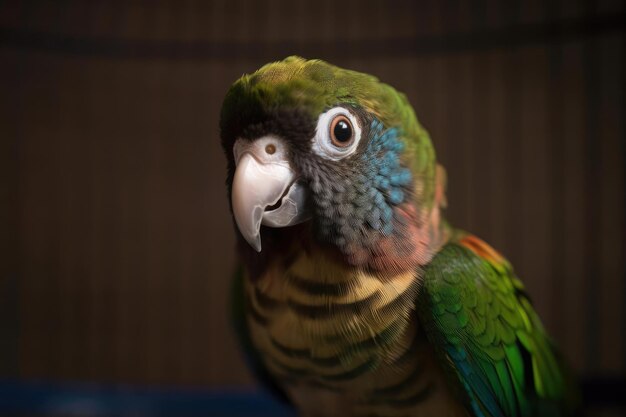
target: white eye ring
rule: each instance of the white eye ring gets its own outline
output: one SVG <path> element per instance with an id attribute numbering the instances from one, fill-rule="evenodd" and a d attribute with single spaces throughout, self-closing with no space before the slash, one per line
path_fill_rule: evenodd
<path id="1" fill-rule="evenodd" d="M 331 160 L 337 161 L 346 157 L 355 152 L 361 137 L 361 128 L 356 117 L 344 107 L 335 107 L 319 115 L 316 131 L 316 135 L 313 139 L 312 150 L 318 155 Z M 353 130 L 353 138 L 351 142 L 345 146 L 338 146 L 334 144 L 331 135 L 330 129 L 333 122 L 338 116 L 342 116 L 348 119 Z"/>

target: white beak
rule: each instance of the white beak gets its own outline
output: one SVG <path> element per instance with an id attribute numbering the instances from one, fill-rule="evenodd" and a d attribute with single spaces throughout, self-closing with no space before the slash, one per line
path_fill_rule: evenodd
<path id="1" fill-rule="evenodd" d="M 306 208 L 306 192 L 303 186 L 295 182 L 296 175 L 286 158 L 286 153 L 282 141 L 274 137 L 266 136 L 251 143 L 238 140 L 234 148 L 237 165 L 232 186 L 232 207 L 235 220 L 240 232 L 246 240 L 257 252 L 261 252 L 261 243 L 260 230 L 261 223 L 273 227 L 285 227 L 299 223 L 309 218 Z M 280 206 L 273 210 L 266 211 L 267 207 L 277 204 L 280 200 Z"/>

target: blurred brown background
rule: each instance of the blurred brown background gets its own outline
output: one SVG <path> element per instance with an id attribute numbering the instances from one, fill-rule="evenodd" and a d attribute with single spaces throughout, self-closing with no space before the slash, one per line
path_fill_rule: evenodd
<path id="1" fill-rule="evenodd" d="M 120 2 L 0 2 L 0 114 L 2 201 L 0 308 L 0 377 L 161 384 L 227 386 L 251 384 L 229 328 L 227 297 L 235 241 L 225 194 L 225 165 L 218 137 L 218 114 L 226 89 L 238 76 L 293 53 L 374 74 L 408 94 L 422 123 L 429 129 L 449 177 L 449 218 L 458 226 L 475 232 L 508 256 L 525 282 L 546 325 L 577 369 L 587 375 L 624 373 L 626 368 L 625 191 L 624 1 L 356 1 L 171 1 Z"/>

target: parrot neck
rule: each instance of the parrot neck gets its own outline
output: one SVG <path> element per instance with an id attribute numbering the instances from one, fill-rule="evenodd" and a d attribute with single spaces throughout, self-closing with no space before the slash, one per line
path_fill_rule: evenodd
<path id="1" fill-rule="evenodd" d="M 385 276 L 393 276 L 408 271 L 415 271 L 429 263 L 434 256 L 445 243 L 448 238 L 447 228 L 441 220 L 439 207 L 435 206 L 429 211 L 418 214 L 414 204 L 405 204 L 394 209 L 397 225 L 392 235 L 382 237 L 376 246 L 365 249 L 365 257 L 361 260 L 348 258 L 348 263 Z"/>
<path id="2" fill-rule="evenodd" d="M 408 202 L 395 207 L 393 211 L 394 227 L 392 233 L 381 238 L 378 243 L 367 251 L 363 262 L 359 263 L 349 258 L 350 263 L 358 267 L 364 267 L 370 271 L 375 271 L 384 275 L 393 276 L 408 271 L 416 271 L 429 263 L 432 259 L 450 239 L 452 229 L 442 217 L 442 210 L 447 204 L 445 193 L 446 181 L 445 169 L 437 164 L 435 172 L 434 193 L 431 205 L 422 206 L 413 202 Z M 422 186 L 415 189 L 425 188 Z"/>

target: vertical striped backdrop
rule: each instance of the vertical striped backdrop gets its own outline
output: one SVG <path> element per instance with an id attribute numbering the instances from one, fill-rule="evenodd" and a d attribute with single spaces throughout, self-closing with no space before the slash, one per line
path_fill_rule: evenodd
<path id="1" fill-rule="evenodd" d="M 625 188 L 625 10 L 624 1 L 356 1 L 314 1 L 173 0 L 121 2 L 4 2 L 0 3 L 0 181 L 0 283 L 0 377 L 8 377 L 140 383 L 238 385 L 251 383 L 240 358 L 227 321 L 227 295 L 233 262 L 233 232 L 224 191 L 225 166 L 218 139 L 217 123 L 221 101 L 230 82 L 265 63 L 292 54 L 323 58 L 342 66 L 372 73 L 406 93 L 431 135 L 449 177 L 449 218 L 458 226 L 475 232 L 508 256 L 525 282 L 546 325 L 578 370 L 587 374 L 623 373 L 626 369 Z"/>

